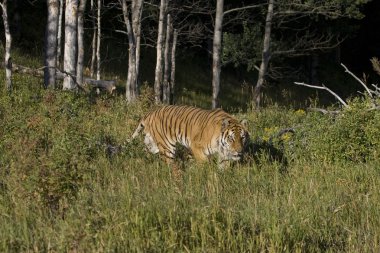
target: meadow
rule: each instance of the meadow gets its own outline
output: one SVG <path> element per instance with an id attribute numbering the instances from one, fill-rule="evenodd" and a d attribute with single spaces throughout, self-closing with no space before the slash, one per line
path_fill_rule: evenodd
<path id="1" fill-rule="evenodd" d="M 182 181 L 174 180 L 170 168 L 156 156 L 146 153 L 141 139 L 132 142 L 128 141 L 140 117 L 154 107 L 151 88 L 144 86 L 139 102 L 127 104 L 122 95 L 86 94 L 42 89 L 41 78 L 15 74 L 14 79 L 14 91 L 9 95 L 1 88 L 0 97 L 0 252 L 7 252 L 378 252 L 380 248 L 380 111 L 367 110 L 368 104 L 365 98 L 350 99 L 350 108 L 344 110 L 338 115 L 326 115 L 297 108 L 268 105 L 260 111 L 236 109 L 235 117 L 248 119 L 252 145 L 243 162 L 222 171 L 214 163 L 200 164 L 190 160 L 183 162 Z M 295 132 L 276 137 L 279 130 L 294 127 Z"/>

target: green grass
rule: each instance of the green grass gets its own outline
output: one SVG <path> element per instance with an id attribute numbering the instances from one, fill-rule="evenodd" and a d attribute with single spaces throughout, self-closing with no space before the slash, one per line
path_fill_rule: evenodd
<path id="1" fill-rule="evenodd" d="M 186 161 L 182 181 L 175 181 L 169 167 L 157 157 L 144 151 L 142 141 L 127 142 L 140 117 L 153 107 L 150 90 L 146 87 L 139 102 L 128 105 L 122 96 L 101 95 L 97 97 L 54 90 L 42 90 L 42 79 L 15 74 L 13 94 L 9 95 L 2 89 L 0 99 L 0 252 L 261 252 L 378 252 L 380 243 L 380 171 L 379 112 L 366 110 L 366 101 L 357 99 L 350 102 L 351 108 L 339 116 L 333 117 L 271 105 L 259 112 L 238 113 L 237 118 L 248 118 L 253 148 L 246 158 L 246 162 L 220 172 L 215 164 L 200 164 Z M 270 141 L 278 130 L 294 126 L 296 134 L 288 134 Z M 184 102 L 201 105 L 207 101 L 205 94 L 202 101 L 197 93 Z M 5 79 L 2 72 L 0 80 Z M 233 111 L 242 111 L 235 107 Z"/>

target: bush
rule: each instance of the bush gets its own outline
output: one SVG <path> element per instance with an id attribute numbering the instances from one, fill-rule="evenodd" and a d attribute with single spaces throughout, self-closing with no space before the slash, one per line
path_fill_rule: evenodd
<path id="1" fill-rule="evenodd" d="M 297 143 L 298 151 L 304 156 L 316 160 L 338 161 L 365 162 L 371 160 L 376 160 L 379 156 L 380 144 L 379 140 L 380 132 L 380 115 L 379 111 L 368 109 L 367 101 L 356 99 L 349 103 L 350 107 L 342 110 L 342 112 L 335 116 L 327 116 L 314 113 L 310 113 L 305 120 L 300 126 Z"/>

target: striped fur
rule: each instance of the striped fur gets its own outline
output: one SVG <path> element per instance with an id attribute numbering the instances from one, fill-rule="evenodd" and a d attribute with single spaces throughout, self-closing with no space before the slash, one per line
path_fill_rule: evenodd
<path id="1" fill-rule="evenodd" d="M 133 140 L 142 130 L 145 136 L 144 142 L 148 150 L 152 153 L 159 153 L 165 157 L 167 161 L 171 161 L 174 157 L 176 152 L 176 144 L 178 143 L 189 149 L 196 160 L 201 161 L 207 160 L 211 155 L 218 154 L 220 163 L 229 160 L 240 160 L 248 140 L 249 136 L 244 123 L 240 122 L 227 113 L 220 109 L 212 110 L 205 110 L 194 107 L 186 106 L 175 106 L 171 105 L 162 107 L 149 113 L 141 120 L 132 136 Z"/>

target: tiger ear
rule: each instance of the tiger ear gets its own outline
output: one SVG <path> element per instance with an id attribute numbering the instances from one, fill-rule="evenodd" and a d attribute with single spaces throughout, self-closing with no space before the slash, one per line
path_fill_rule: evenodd
<path id="1" fill-rule="evenodd" d="M 242 119 L 240 122 L 241 125 L 246 128 L 248 127 L 248 120 L 246 119 Z"/>
<path id="2" fill-rule="evenodd" d="M 226 128 L 227 128 L 230 123 L 230 120 L 228 119 L 223 119 L 221 126 L 222 133 Z"/>

